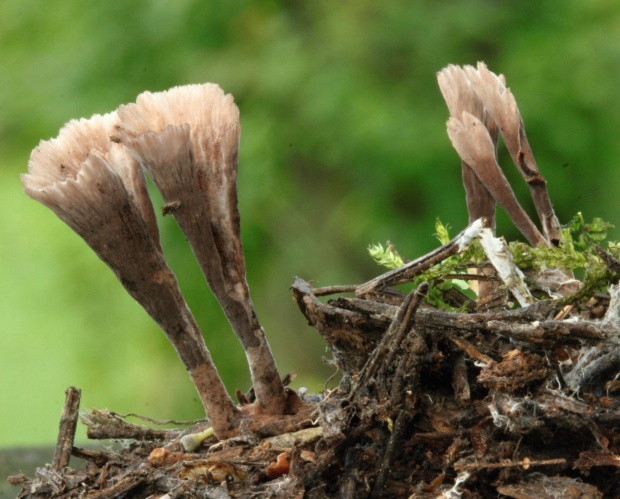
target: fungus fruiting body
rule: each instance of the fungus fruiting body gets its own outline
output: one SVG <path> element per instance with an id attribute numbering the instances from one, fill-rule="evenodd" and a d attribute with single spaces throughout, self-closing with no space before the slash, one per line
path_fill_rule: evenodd
<path id="1" fill-rule="evenodd" d="M 135 104 L 124 106 L 110 114 L 69 122 L 54 139 L 44 141 L 32 152 L 27 173 L 22 176 L 23 189 L 31 197 L 51 209 L 77 233 L 112 270 L 125 288 L 159 325 L 174 346 L 187 369 L 218 437 L 230 436 L 237 431 L 242 417 L 253 413 L 240 411 L 229 396 L 212 361 L 201 332 L 181 292 L 161 249 L 154 210 L 147 191 L 143 170 L 147 172 L 161 191 L 168 210 L 173 214 L 191 245 L 210 287 L 218 299 L 246 352 L 256 395 L 255 414 L 276 416 L 296 411 L 289 403 L 270 349 L 251 302 L 240 235 L 236 188 L 237 164 L 240 127 L 238 110 L 232 98 L 214 84 L 179 86 L 167 92 L 142 94 Z"/>
<path id="2" fill-rule="evenodd" d="M 251 301 L 241 240 L 236 185 L 240 131 L 239 112 L 231 95 L 227 95 L 215 84 L 177 86 L 165 92 L 140 94 L 135 104 L 121 106 L 118 111 L 121 119 L 118 134 L 119 140 L 130 149 L 160 190 L 166 203 L 175 206 L 171 212 L 190 244 L 208 284 L 221 305 L 231 325 L 246 352 L 260 413 L 279 414 L 285 410 L 285 397 L 274 359 Z"/>

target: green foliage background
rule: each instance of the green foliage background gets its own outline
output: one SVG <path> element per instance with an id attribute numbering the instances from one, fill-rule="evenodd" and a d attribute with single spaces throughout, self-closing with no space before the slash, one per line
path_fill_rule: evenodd
<path id="1" fill-rule="evenodd" d="M 578 210 L 620 224 L 619 161 L 620 4 L 603 0 L 526 1 L 370 1 L 293 0 L 289 1 L 199 0 L 76 1 L 4 0 L 0 4 L 0 422 L 0 446 L 53 442 L 67 385 L 83 388 L 83 406 L 178 419 L 202 417 L 201 407 L 182 366 L 161 333 L 90 250 L 49 211 L 22 194 L 18 173 L 26 171 L 29 153 L 39 140 L 53 137 L 67 120 L 110 111 L 147 89 L 154 91 L 189 82 L 215 82 L 234 95 L 241 110 L 243 128 L 239 184 L 243 237 L 254 300 L 282 372 L 297 371 L 296 385 L 319 391 L 331 371 L 322 365 L 323 343 L 298 312 L 287 289 L 295 274 L 323 285 L 362 282 L 380 271 L 366 253 L 368 244 L 390 239 L 404 256 L 415 257 L 437 245 L 432 233 L 436 216 L 459 231 L 467 222 L 457 157 L 444 131 L 447 114 L 434 74 L 448 63 L 471 64 L 484 59 L 493 71 L 504 73 L 519 103 L 531 143 L 561 219 L 567 222 Z M 225 322 L 172 219 L 162 219 L 162 242 L 229 389 L 249 387 L 244 355 Z M 521 200 L 531 209 L 526 188 L 504 154 L 501 160 Z M 505 218 L 500 218 L 499 231 L 510 239 L 518 236 Z"/>

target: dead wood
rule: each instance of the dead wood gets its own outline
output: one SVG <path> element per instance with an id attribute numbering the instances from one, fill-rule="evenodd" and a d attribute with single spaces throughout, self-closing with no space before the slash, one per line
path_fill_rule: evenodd
<path id="1" fill-rule="evenodd" d="M 52 465 L 53 470 L 59 471 L 68 466 L 71 455 L 78 420 L 81 391 L 73 387 L 69 387 L 66 391 L 66 398 L 64 408 L 62 412 L 58 437 Z"/>
<path id="2" fill-rule="evenodd" d="M 109 451 L 72 448 L 72 455 L 86 461 L 85 470 L 38 468 L 35 478 L 13 477 L 23 488 L 19 497 L 300 497 L 394 497 L 435 498 L 457 493 L 477 498 L 500 494 L 509 497 L 550 497 L 563 486 L 570 497 L 611 497 L 620 480 L 620 422 L 618 326 L 620 300 L 614 286 L 609 295 L 585 301 L 594 307 L 605 307 L 597 320 L 583 320 L 585 304 L 567 307 L 564 299 L 543 299 L 523 307 L 481 312 L 455 312 L 436 309 L 423 301 L 430 287 L 425 283 L 406 294 L 389 288 L 359 296 L 319 300 L 308 283 L 297 277 L 292 288 L 294 298 L 311 326 L 317 329 L 330 347 L 343 378 L 337 389 L 320 395 L 319 402 L 301 399 L 304 408 L 278 420 L 242 425 L 240 436 L 219 442 L 212 436 L 192 451 L 183 450 L 180 437 L 189 430 L 163 430 L 126 421 L 126 416 L 95 409 L 81 416 L 91 438 L 121 439 L 130 445 Z M 321 288 L 319 295 L 356 291 L 360 286 Z M 239 399 L 251 403 L 252 390 Z"/>

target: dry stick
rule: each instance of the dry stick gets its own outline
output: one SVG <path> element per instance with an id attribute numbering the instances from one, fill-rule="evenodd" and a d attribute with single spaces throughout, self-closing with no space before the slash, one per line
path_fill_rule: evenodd
<path id="1" fill-rule="evenodd" d="M 103 490 L 91 492 L 82 497 L 86 499 L 115 499 L 121 497 L 129 497 L 126 494 L 143 484 L 148 478 L 148 471 L 138 470 L 136 471 L 131 471 L 117 480 L 115 484 Z"/>
<path id="2" fill-rule="evenodd" d="M 518 228 L 533 246 L 549 245 L 549 243 L 538 230 L 518 201 L 511 187 L 496 161 L 495 147 L 486 127 L 479 119 L 464 111 L 460 118 L 450 118 L 447 125 L 448 135 L 459 156 L 474 170 L 477 176 L 492 196 L 504 209 Z"/>
<path id="3" fill-rule="evenodd" d="M 407 424 L 411 420 L 415 405 L 415 392 L 419 382 L 419 376 L 426 347 L 424 340 L 417 330 L 412 328 L 415 310 L 412 304 L 399 332 L 403 331 L 408 332 L 405 340 L 406 346 L 402 348 L 402 355 L 398 364 L 390 389 L 390 402 L 398 411 L 395 423 L 382 460 L 379 473 L 373 491 L 373 497 L 379 495 L 384 486 L 388 476 L 390 466 Z M 401 335 L 397 335 L 391 346 L 390 355 L 383 366 L 390 366 L 398 346 L 403 339 Z M 407 410 L 401 409 L 407 392 L 412 400 L 408 405 Z M 417 289 L 420 293 L 419 299 L 420 303 L 424 295 L 428 290 L 428 286 L 422 289 L 423 284 Z M 405 376 L 407 376 L 407 386 L 405 386 Z"/>
<path id="4" fill-rule="evenodd" d="M 400 410 L 394 424 L 393 429 L 380 465 L 380 470 L 375 483 L 371 497 L 380 497 L 382 490 L 384 487 L 390 470 L 390 466 L 394 457 L 396 450 L 401 443 L 401 439 L 407 424 L 410 419 L 409 414 L 404 410 Z"/>
<path id="5" fill-rule="evenodd" d="M 516 166 L 527 183 L 547 241 L 558 245 L 561 235 L 561 229 L 550 200 L 545 179 L 541 175 L 525 133 L 524 123 L 521 117 L 514 97 L 503 81 L 496 75 L 489 71 L 485 64 L 479 63 L 477 69 L 467 65 L 464 69 L 475 91 L 493 120 L 497 123 L 507 148 Z"/>
<path id="6" fill-rule="evenodd" d="M 91 461 L 101 468 L 105 465 L 105 463 L 118 457 L 118 454 L 111 452 L 85 449 L 77 447 L 73 447 L 72 451 L 72 455 L 80 459 Z"/>
<path id="7" fill-rule="evenodd" d="M 241 240 L 236 185 L 240 128 L 238 110 L 232 98 L 214 84 L 179 86 L 166 92 L 152 94 L 147 91 L 138 97 L 136 104 L 121 107 L 118 112 L 123 122 L 118 138 L 131 148 L 160 190 L 167 206 L 187 238 L 210 288 L 218 300 L 246 353 L 257 398 L 258 409 L 264 413 L 281 414 L 285 411 L 286 399 L 274 358 L 250 298 Z M 196 106 L 200 106 L 200 112 L 196 113 Z"/>
<path id="8" fill-rule="evenodd" d="M 416 275 L 421 273 L 446 259 L 447 258 L 464 250 L 473 239 L 478 236 L 480 232 L 486 225 L 485 219 L 479 219 L 470 225 L 449 242 L 431 252 L 396 269 L 387 272 L 357 287 L 356 294 L 358 297 L 386 287 L 406 282 Z"/>
<path id="9" fill-rule="evenodd" d="M 493 361 L 493 359 L 487 355 L 479 351 L 476 347 L 466 340 L 462 338 L 456 336 L 452 333 L 447 333 L 446 336 L 450 341 L 460 349 L 474 359 L 485 364 L 487 364 Z"/>
<path id="10" fill-rule="evenodd" d="M 471 390 L 467 375 L 468 373 L 465 358 L 463 355 L 459 355 L 455 361 L 453 366 L 452 381 L 452 385 L 456 401 L 459 406 L 464 407 L 468 405 L 471 400 Z"/>
<path id="11" fill-rule="evenodd" d="M 74 387 L 69 387 L 65 392 L 66 398 L 61 417 L 57 442 L 52 464 L 53 469 L 59 471 L 68 466 L 73 446 L 76 428 L 78 419 L 81 394 L 81 390 Z"/>
<path id="12" fill-rule="evenodd" d="M 598 245 L 595 245 L 595 250 L 598 255 L 603 261 L 608 270 L 617 274 L 620 274 L 620 262 L 609 252 Z"/>
<path id="13" fill-rule="evenodd" d="M 568 461 L 563 458 L 556 459 L 540 460 L 533 461 L 526 457 L 519 461 L 512 461 L 497 463 L 471 463 L 463 465 L 455 465 L 455 470 L 459 471 L 463 471 L 489 469 L 500 469 L 520 467 L 526 470 L 533 466 L 544 466 L 565 465 Z"/>
<path id="14" fill-rule="evenodd" d="M 423 309 L 418 312 L 420 320 L 424 323 L 434 327 L 434 321 L 437 320 L 444 324 L 452 321 L 457 328 L 462 323 L 483 323 L 490 320 L 496 320 L 509 322 L 538 321 L 545 321 L 561 304 L 560 300 L 543 300 L 522 308 L 492 312 L 463 313 L 442 311 L 437 309 Z M 337 301 L 339 309 L 325 304 L 324 314 L 331 312 L 333 316 L 340 314 L 340 319 L 346 319 L 346 323 L 356 321 L 356 313 L 361 313 L 366 316 L 370 314 L 376 319 L 389 325 L 397 313 L 399 307 L 381 302 L 355 298 L 342 298 Z M 305 293 L 311 293 L 310 288 L 306 285 Z"/>
<path id="15" fill-rule="evenodd" d="M 87 437 L 90 439 L 132 439 L 140 441 L 157 440 L 165 439 L 168 436 L 178 434 L 179 430 L 160 430 L 128 422 L 117 415 L 106 411 L 93 409 L 89 412 L 81 415 L 81 423 L 87 426 Z"/>
<path id="16" fill-rule="evenodd" d="M 335 294 L 340 293 L 348 293 L 355 292 L 359 286 L 355 285 L 341 285 L 339 286 L 329 286 L 317 288 L 313 288 L 312 291 L 315 296 L 322 296 Z"/>
<path id="17" fill-rule="evenodd" d="M 410 293 L 413 297 L 406 309 L 405 315 L 402 319 L 398 330 L 392 342 L 394 347 L 400 347 L 404 338 L 409 332 L 413 326 L 415 315 L 424 298 L 428 294 L 429 288 L 429 283 L 423 282 L 418 287 L 418 288 Z M 398 348 L 391 348 L 387 357 L 384 365 L 389 366 L 392 364 Z M 389 341 L 389 338 L 384 337 L 383 341 Z M 404 302 L 402 306 L 406 306 Z"/>
<path id="18" fill-rule="evenodd" d="M 417 311 L 424 297 L 428 291 L 428 283 L 422 283 L 418 288 L 409 293 L 379 344 L 374 350 L 360 373 L 358 381 L 351 398 L 355 398 L 361 395 L 365 390 L 371 379 L 375 378 L 376 373 L 383 367 L 389 367 L 393 361 L 394 357 L 404 338 L 411 329 Z"/>
<path id="19" fill-rule="evenodd" d="M 501 334 L 516 340 L 539 344 L 547 344 L 555 342 L 563 344 L 579 341 L 598 341 L 614 335 L 617 330 L 613 324 L 590 321 L 578 321 L 580 322 L 545 320 L 558 305 L 558 300 L 545 300 L 516 310 L 509 310 L 500 312 L 472 313 L 444 312 L 440 310 L 422 309 L 417 312 L 416 321 L 419 327 L 429 328 L 451 332 L 459 332 L 468 331 Z M 371 312 L 376 319 L 386 324 L 391 323 L 398 312 L 396 307 L 376 302 L 371 303 L 358 299 L 345 299 L 340 304 L 343 308 L 326 307 L 333 311 L 334 321 L 342 322 L 343 318 L 352 323 L 359 321 L 355 314 Z M 485 362 L 485 358 L 478 359 Z"/>
<path id="20" fill-rule="evenodd" d="M 465 314 L 432 310 L 421 310 L 418 314 L 417 322 L 423 327 L 456 332 L 469 331 L 499 334 L 517 340 L 537 344 L 564 344 L 582 341 L 596 342 L 604 339 L 614 334 L 615 328 L 611 325 L 598 322 L 582 321 L 578 322 L 547 320 L 538 318 L 538 314 L 531 316 L 527 311 L 523 315 L 487 313 L 471 314 Z M 521 320 L 527 320 L 527 323 L 520 323 Z M 535 307 L 536 304 L 526 308 Z"/>
<path id="21" fill-rule="evenodd" d="M 592 322 L 547 321 L 529 324 L 506 323 L 501 321 L 489 321 L 477 329 L 500 334 L 516 340 L 537 344 L 543 344 L 548 345 L 574 343 L 580 340 L 597 341 L 603 340 L 614 334 L 616 330 L 613 326 Z"/>

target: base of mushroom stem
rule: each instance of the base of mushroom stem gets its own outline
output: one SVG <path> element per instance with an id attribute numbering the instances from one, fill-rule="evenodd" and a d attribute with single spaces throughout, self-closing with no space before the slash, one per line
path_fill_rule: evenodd
<path id="1" fill-rule="evenodd" d="M 232 438 L 243 435 L 250 434 L 262 439 L 273 436 L 296 431 L 312 426 L 313 416 L 317 409 L 317 403 L 303 401 L 296 391 L 286 386 L 285 391 L 286 399 L 285 414 L 270 414 L 263 412 L 257 402 L 240 404 L 238 413 L 232 423 L 231 429 L 224 435 L 219 435 L 220 438 Z M 198 448 L 203 441 L 214 435 L 212 427 L 207 427 L 200 431 L 185 435 L 179 441 L 186 451 L 191 452 Z"/>

